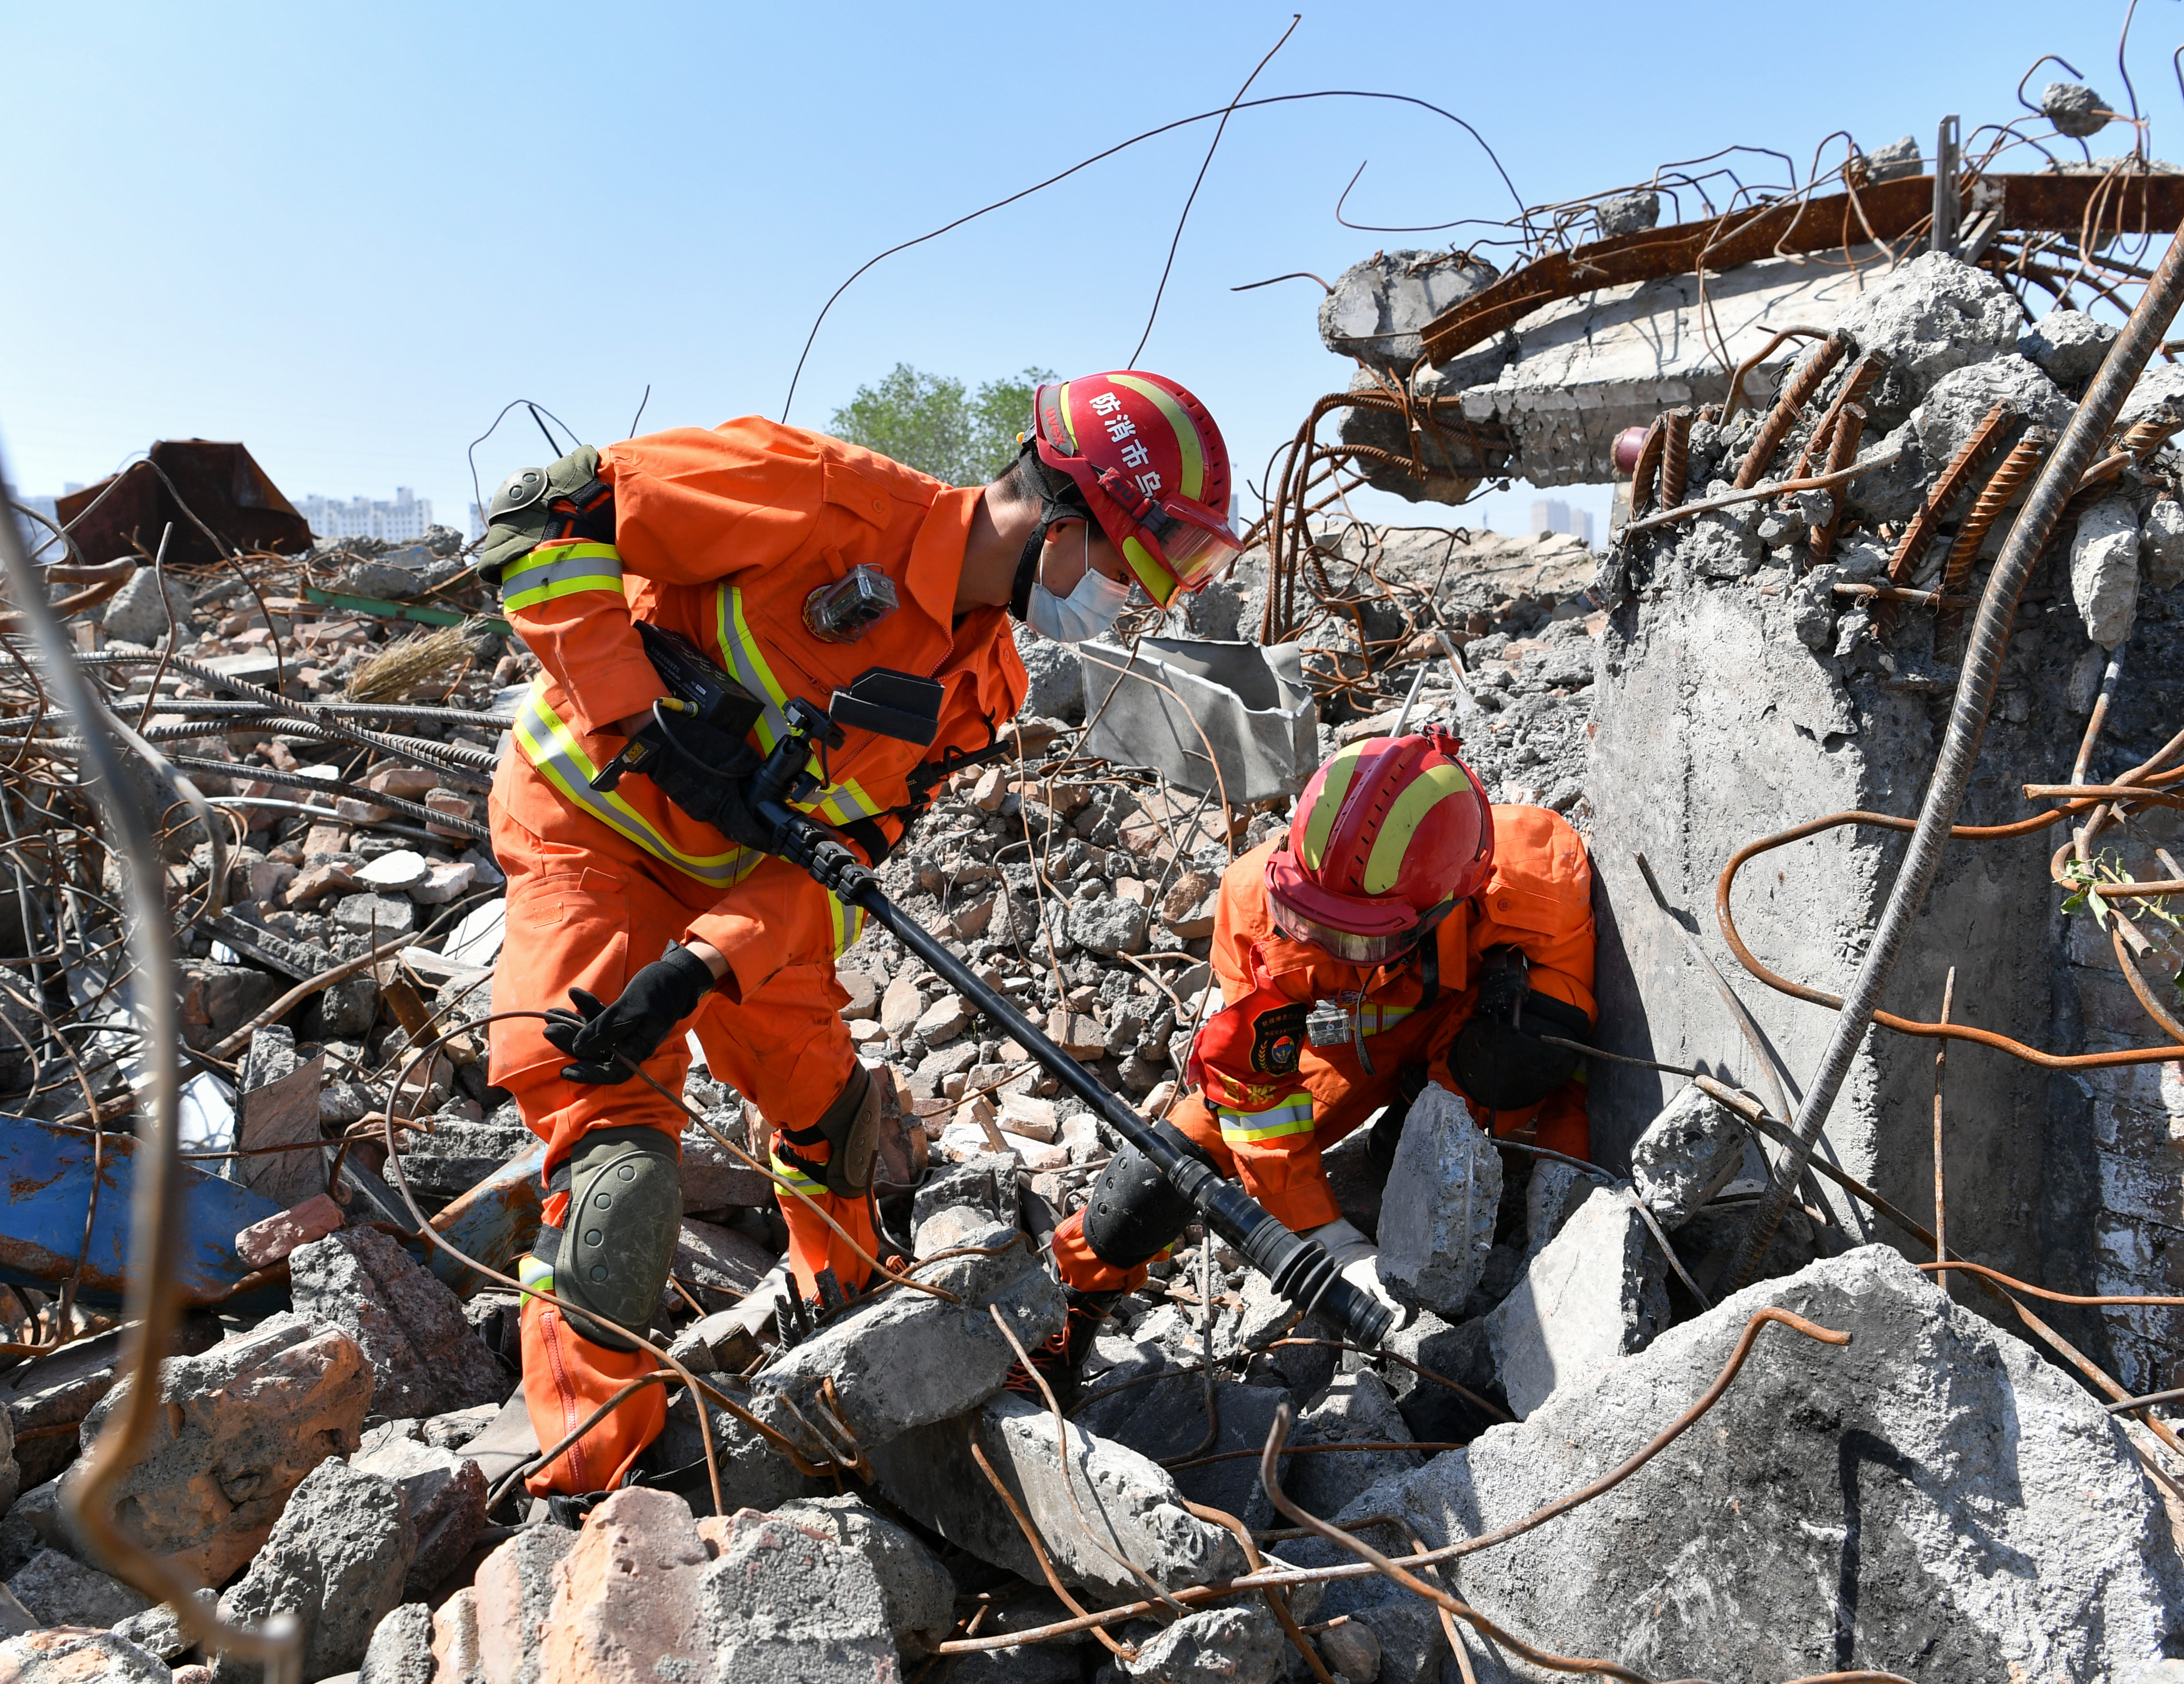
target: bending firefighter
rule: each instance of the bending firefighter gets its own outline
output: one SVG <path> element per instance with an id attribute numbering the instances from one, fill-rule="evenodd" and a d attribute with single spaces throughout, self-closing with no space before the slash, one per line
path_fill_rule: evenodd
<path id="1" fill-rule="evenodd" d="M 1028 689 L 1010 622 L 1072 643 L 1104 633 L 1139 585 L 1158 603 L 1210 581 L 1233 553 L 1226 450 L 1211 416 L 1186 390 L 1159 376 L 1127 371 L 1039 388 L 1032 431 L 1014 465 L 990 486 L 959 490 L 863 449 L 754 418 L 638 438 L 512 476 L 494 497 L 485 554 L 509 618 L 544 669 L 521 711 L 490 800 L 493 846 L 509 879 L 505 942 L 495 974 L 495 1010 L 553 1013 L 494 1023 L 489 1071 L 547 1146 L 544 1225 L 521 1277 L 562 1301 L 526 1300 L 522 1323 L 525 1397 L 542 1447 L 559 1444 L 654 1360 L 593 1316 L 644 1332 L 666 1285 L 682 1212 L 678 1110 L 631 1068 L 681 1094 L 694 1033 L 711 1071 L 751 1101 L 770 1126 L 772 1167 L 801 1196 L 781 1195 L 798 1292 L 830 1304 L 863 1288 L 878 1249 L 870 1202 L 880 1098 L 849 1040 L 833 961 L 857 937 L 861 919 L 769 847 L 741 785 L 781 733 L 793 699 L 824 707 L 866 674 L 940 700 L 928 744 L 854 728 L 811 765 L 819 787 L 800 805 L 878 864 L 943 767 L 989 747 Z M 639 1390 L 529 1480 L 534 1494 L 615 1488 L 665 1422 L 661 1391 Z M 670 695 L 654 659 L 676 649 L 722 667 L 749 700 L 733 733 Z"/>
<path id="2" fill-rule="evenodd" d="M 1195 1035 L 1188 1072 L 1195 1088 L 1158 1127 L 1174 1142 L 1231 1178 L 1294 1232 L 1319 1240 L 1352 1282 L 1382 1296 L 1373 1245 L 1340 1215 L 1321 1166 L 1321 1153 L 1385 1107 L 1368 1146 L 1384 1167 L 1392 1159 L 1408 1106 L 1431 1080 L 1467 1099 L 1474 1118 L 1495 1135 L 1531 1129 L 1540 1146 L 1588 1158 L 1589 1129 L 1577 1052 L 1540 1038 L 1583 1041 L 1592 1023 L 1595 946 L 1589 862 L 1578 834 L 1552 811 L 1532 806 L 1490 806 L 1448 735 L 1435 732 L 1355 744 L 1323 765 L 1298 800 L 1287 833 L 1235 860 L 1223 878 L 1211 956 L 1226 1005 Z M 1061 1223 L 1050 1245 L 1071 1303 L 1069 1323 L 1033 1360 L 1052 1376 L 1074 1372 L 1113 1299 L 1143 1285 L 1148 1263 L 1173 1242 L 1195 1213 L 1142 1155 L 1125 1144 L 1111 1160 L 1085 1208 Z"/>

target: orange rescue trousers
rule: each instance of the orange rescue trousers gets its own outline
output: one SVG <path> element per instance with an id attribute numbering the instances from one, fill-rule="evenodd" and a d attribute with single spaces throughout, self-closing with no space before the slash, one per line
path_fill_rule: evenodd
<path id="1" fill-rule="evenodd" d="M 493 981 L 496 1013 L 566 1007 L 573 986 L 608 1002 L 721 898 L 718 887 L 688 878 L 560 800 L 527 765 L 513 755 L 502 760 L 490 801 L 494 851 L 508 878 L 505 940 Z M 839 1093 L 855 1061 L 833 963 L 834 912 L 826 894 L 795 866 L 767 858 L 736 888 L 738 907 L 763 924 L 786 963 L 740 1000 L 716 990 L 642 1068 L 669 1093 L 680 1096 L 692 1061 L 683 1029 L 694 1033 L 711 1073 L 749 1101 L 776 1129 L 808 1129 Z M 491 1081 L 511 1093 L 528 1128 L 547 1142 L 549 1175 L 592 1129 L 643 1125 L 680 1137 L 687 1119 L 674 1104 L 637 1078 L 616 1085 L 578 1085 L 560 1076 L 567 1058 L 546 1042 L 537 1018 L 512 1018 L 492 1024 Z M 521 1317 L 525 1397 L 542 1450 L 553 1448 L 630 1380 L 660 1365 L 645 1352 L 615 1352 L 577 1335 L 553 1306 L 532 1297 Z M 664 1389 L 642 1388 L 526 1483 L 535 1495 L 614 1488 L 665 1424 Z M 798 1287 L 807 1299 L 816 1297 L 816 1273 L 830 1266 L 845 1291 L 861 1290 L 870 1268 L 812 1209 L 822 1208 L 869 1255 L 878 1255 L 870 1200 L 833 1196 L 822 1191 L 780 1196 Z M 823 1164 L 828 1151 L 823 1141 L 800 1155 Z"/>

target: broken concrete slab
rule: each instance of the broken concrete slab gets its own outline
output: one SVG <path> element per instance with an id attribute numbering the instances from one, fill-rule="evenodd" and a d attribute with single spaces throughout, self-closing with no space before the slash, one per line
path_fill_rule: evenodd
<path id="1" fill-rule="evenodd" d="M 1773 1326 L 1763 1330 L 1743 1370 L 1708 1416 L 1629 1480 L 1558 1522 L 1464 1561 L 1465 1599 L 1531 1642 L 1564 1653 L 1616 1655 L 1657 1676 L 1791 1677 L 1819 1664 L 1952 1678 L 2111 1678 L 2172 1646 L 2184 1575 L 2160 1500 L 2120 1426 L 2080 1384 L 2022 1342 L 1953 1303 L 1902 1256 L 1876 1245 L 1747 1290 L 1591 1379 L 1568 1387 L 1522 1425 L 1496 1428 L 1418 1472 L 1362 1493 L 1352 1511 L 1407 1513 L 1431 1546 L 1500 1526 L 1600 1476 L 1658 1432 L 1711 1384 L 1756 1310 L 1774 1304 L 1852 1337 L 1836 1348 Z"/>
<path id="2" fill-rule="evenodd" d="M 1126 1556 L 1169 1591 L 1234 1575 L 1245 1567 L 1242 1553 L 1230 1533 L 1184 1510 L 1174 1480 L 1149 1458 L 1067 1423 L 1069 1484 L 1066 1488 L 1052 1415 L 1042 1402 L 1003 1391 L 972 1414 L 908 1432 L 872 1453 L 877 1486 L 883 1496 L 943 1537 L 987 1561 L 1035 1581 L 1040 1571 L 1017 1525 L 970 1454 L 971 1436 L 1028 1517 L 1063 1582 L 1117 1598 L 1142 1595 L 1142 1582 L 1114 1558 Z"/>
<path id="3" fill-rule="evenodd" d="M 402 1603 L 385 1616 L 373 1631 L 359 1668 L 358 1684 L 432 1684 L 437 1664 L 432 1652 L 432 1610 L 423 1602 Z"/>
<path id="4" fill-rule="evenodd" d="M 778 1506 L 773 1514 L 804 1530 L 824 1532 L 844 1547 L 862 1554 L 872 1568 L 882 1593 L 887 1623 L 899 1646 L 928 1650 L 946 1638 L 954 1625 L 955 1581 L 932 1551 L 905 1529 L 881 1515 L 859 1497 L 844 1495 L 794 1501 Z"/>
<path id="5" fill-rule="evenodd" d="M 807 1458 L 824 1464 L 830 1454 L 805 1424 L 819 1407 L 821 1383 L 831 1380 L 839 1414 L 858 1444 L 869 1451 L 911 1429 L 958 1417 L 996 1391 L 1017 1358 L 988 1308 L 997 1307 L 1025 1349 L 1034 1349 L 1062 1327 L 1067 1314 L 1061 1291 L 1023 1241 L 994 1256 L 952 1257 L 920 1272 L 919 1279 L 956 1295 L 960 1303 L 900 1287 L 852 1308 L 751 1376 L 751 1412 L 797 1444 Z"/>
<path id="6" fill-rule="evenodd" d="M 542 1638 L 555 1598 L 554 1569 L 576 1545 L 577 1534 L 563 1527 L 529 1526 L 492 1551 L 475 1574 L 472 1614 L 480 1638 L 483 1675 L 488 1684 L 538 1684 Z"/>
<path id="7" fill-rule="evenodd" d="M 323 1191 L 313 1194 L 297 1205 L 239 1231 L 234 1239 L 237 1256 L 253 1269 L 265 1269 L 284 1259 L 299 1246 L 326 1236 L 344 1225 L 345 1212 Z"/>
<path id="8" fill-rule="evenodd" d="M 112 1632 L 64 1628 L 25 1633 L 0 1642 L 0 1674 L 14 1684 L 172 1684 L 173 1676 L 166 1664 Z"/>
<path id="9" fill-rule="evenodd" d="M 994 1221 L 1015 1227 L 1019 1218 L 1017 1161 L 1010 1154 L 989 1152 L 961 1160 L 952 1166 L 937 1169 L 919 1190 L 913 1202 L 912 1219 L 913 1231 L 942 1209 L 965 1205 L 989 1214 Z"/>
<path id="10" fill-rule="evenodd" d="M 453 1292 L 423 1268 L 390 1236 L 372 1229 L 351 1229 L 305 1246 L 290 1256 L 291 1292 L 298 1309 L 348 1330 L 370 1362 L 376 1382 L 372 1408 L 383 1415 L 424 1417 L 503 1400 L 510 1388 L 504 1373 L 465 1319 Z"/>
<path id="11" fill-rule="evenodd" d="M 47 1547 L 38 1552 L 6 1582 L 8 1590 L 44 1626 L 112 1627 L 151 1609 L 151 1600 L 121 1580 L 57 1551 Z"/>
<path id="12" fill-rule="evenodd" d="M 1292 1446 L 1410 1441 L 1414 1436 L 1384 1382 L 1373 1372 L 1362 1369 L 1338 1375 L 1321 1399 L 1298 1414 L 1289 1441 Z M 1424 1459 L 1419 1452 L 1382 1451 L 1311 1454 L 1285 1459 L 1280 1475 L 1290 1497 L 1315 1514 L 1340 1513 L 1358 1492 L 1381 1479 L 1417 1468 Z"/>
<path id="13" fill-rule="evenodd" d="M 837 1542 L 827 1529 L 787 1516 L 745 1510 L 700 1522 L 700 1530 L 718 1555 L 704 1570 L 698 1600 L 706 1650 L 714 1655 L 717 1677 L 765 1684 L 892 1684 L 900 1676 L 887 1600 L 872 1562 L 864 1552 Z"/>
<path id="14" fill-rule="evenodd" d="M 219 1610 L 225 1620 L 254 1624 L 276 1612 L 293 1613 L 304 1625 L 303 1677 L 320 1680 L 360 1664 L 374 1629 L 398 1603 L 417 1541 L 402 1492 L 393 1482 L 332 1459 L 320 1464 L 297 1486 L 274 1530 L 243 1576 L 221 1595 Z M 264 1675 L 261 1666 L 223 1655 L 214 1661 L 214 1684 L 248 1684 Z"/>
<path id="15" fill-rule="evenodd" d="M 1346 270 L 1319 304 L 1318 327 L 1323 343 L 1337 355 L 1357 358 L 1387 373 L 1407 376 L 1424 354 L 1419 333 L 1434 318 L 1498 279 L 1498 270 L 1486 260 L 1447 251 L 1403 250 L 1380 253 Z"/>
<path id="16" fill-rule="evenodd" d="M 1102 1670 L 1099 1678 L 1140 1684 L 1270 1684 L 1283 1676 L 1284 1660 L 1294 1656 L 1279 1623 L 1262 1598 L 1250 1598 L 1232 1605 L 1196 1610 L 1141 1637 L 1134 1659 L 1117 1656 Z"/>
<path id="17" fill-rule="evenodd" d="M 1631 1150 L 1632 1174 L 1637 1195 L 1669 1230 L 1678 1228 L 1734 1178 L 1743 1162 L 1748 1131 L 1740 1117 L 1694 1085 L 1686 1084 L 1646 1129 Z"/>
<path id="18" fill-rule="evenodd" d="M 476 1461 L 415 1440 L 396 1438 L 353 1456 L 350 1467 L 388 1480 L 401 1492 L 416 1542 L 404 1592 L 411 1598 L 427 1598 L 450 1574 L 476 1541 L 486 1523 L 487 1483 Z"/>
<path id="19" fill-rule="evenodd" d="M 124 1332 L 118 1329 L 70 1344 L 14 1371 L 0 1393 L 0 1404 L 8 1417 L 6 1434 L 25 1489 L 42 1483 L 57 1474 L 80 1453 L 76 1429 L 93 1405 L 113 1386 Z M 174 1355 L 194 1355 L 219 1343 L 225 1330 L 209 1313 L 192 1313 L 176 1326 Z M 0 1474 L 0 1495 L 7 1492 L 5 1475 Z"/>
<path id="20" fill-rule="evenodd" d="M 197 1648 L 197 1640 L 184 1624 L 175 1604 L 161 1603 L 113 1625 L 114 1633 L 171 1664 Z M 207 1616 L 216 1615 L 218 1592 L 209 1586 L 195 1592 L 197 1601 Z"/>
<path id="21" fill-rule="evenodd" d="M 325 1191 L 326 1175 L 319 1097 L 326 1067 L 322 1052 L 307 1060 L 298 1057 L 292 1029 L 270 1024 L 254 1035 L 242 1067 L 236 1146 L 254 1154 L 233 1161 L 235 1179 L 289 1210 Z M 278 1146 L 306 1148 L 285 1151 L 262 1151 Z"/>
<path id="22" fill-rule="evenodd" d="M 1597 1188 L 1559 1235 L 1528 1264 L 1515 1290 L 1484 1321 L 1500 1380 L 1512 1412 L 1521 1420 L 1558 1388 L 1582 1382 L 1623 1356 L 1642 1348 L 1669 1322 L 1665 1260 L 1639 1213 L 1635 1196 L 1624 1188 Z"/>
<path id="23" fill-rule="evenodd" d="M 1554 1237 L 1599 1183 L 1599 1178 L 1575 1166 L 1540 1159 L 1534 1163 L 1527 1186 L 1524 1257 L 1527 1263 Z"/>
<path id="24" fill-rule="evenodd" d="M 337 1324 L 284 1312 L 195 1356 L 167 1358 L 159 1368 L 162 1403 L 143 1453 L 114 1486 L 117 1517 L 148 1547 L 208 1583 L 223 1582 L 259 1553 L 300 1480 L 326 1460 L 355 1449 L 372 1391 L 372 1371 L 356 1341 Z M 126 1391 L 125 1384 L 110 1390 L 85 1416 L 80 1432 L 87 1449 Z M 80 1463 L 61 1478 L 63 1489 L 81 1475 Z"/>
<path id="25" fill-rule="evenodd" d="M 1090 1401 L 1072 1419 L 1087 1431 L 1162 1464 L 1181 1458 L 1260 1449 L 1265 1444 L 1274 1415 L 1290 1396 L 1285 1391 L 1222 1379 L 1213 1387 L 1218 1430 L 1209 1443 L 1204 1375 L 1177 1373 Z M 1240 1458 L 1173 1472 L 1177 1490 L 1184 1497 L 1234 1515 L 1248 1527 L 1262 1528 L 1280 1524 L 1260 1481 L 1256 1460 Z M 1132 1377 L 1127 1370 L 1117 1370 L 1117 1381 Z"/>
<path id="26" fill-rule="evenodd" d="M 711 1676 L 705 1634 L 699 1626 L 700 1579 L 708 1556 L 687 1504 L 672 1493 L 639 1487 L 617 1491 L 589 1515 L 573 1547 L 551 1570 L 554 1592 L 539 1647 L 539 1676 L 551 1684 L 582 1679 L 617 1684 Z"/>
<path id="27" fill-rule="evenodd" d="M 2111 650 L 2129 634 L 2136 616 L 2139 591 L 2139 525 L 2136 507 L 2129 498 L 2119 495 L 2098 501 L 2081 516 L 2071 544 L 2070 566 L 2070 592 L 2091 639 Z"/>
<path id="28" fill-rule="evenodd" d="M 682 1222 L 671 1273 L 690 1291 L 707 1313 L 729 1308 L 753 1291 L 776 1263 L 776 1253 L 740 1230 L 687 1217 Z"/>
<path id="29" fill-rule="evenodd" d="M 1379 1218 L 1379 1279 L 1390 1295 L 1407 1308 L 1430 1309 L 1451 1320 L 1457 1319 L 1479 1280 L 1492 1243 L 1503 1179 L 1499 1155 L 1461 1098 L 1430 1082 L 1409 1109 L 1387 1181 Z"/>

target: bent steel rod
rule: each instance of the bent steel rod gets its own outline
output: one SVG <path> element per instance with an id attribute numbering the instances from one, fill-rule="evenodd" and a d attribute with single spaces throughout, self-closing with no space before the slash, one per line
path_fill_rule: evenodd
<path id="1" fill-rule="evenodd" d="M 2175 238 L 2036 482 L 1989 575 L 1968 644 L 1943 741 L 1909 846 L 1797 1118 L 1797 1140 L 1741 1240 L 1727 1274 L 1732 1291 L 1749 1284 L 1786 1212 L 1793 1188 L 1809 1164 L 1823 1126 L 1876 1012 L 1912 919 L 1932 881 L 1978 756 L 2019 596 L 2080 480 L 2184 299 L 2184 237 Z"/>

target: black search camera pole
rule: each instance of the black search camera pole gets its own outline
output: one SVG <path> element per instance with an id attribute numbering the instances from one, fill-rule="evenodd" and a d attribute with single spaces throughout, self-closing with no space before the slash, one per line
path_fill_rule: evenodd
<path id="1" fill-rule="evenodd" d="M 832 831 L 788 805 L 817 785 L 808 767 L 816 745 L 839 746 L 842 731 L 828 715 L 802 698 L 786 704 L 788 726 L 752 781 L 749 806 L 777 834 L 776 852 L 801 867 L 845 903 L 858 906 L 889 930 L 961 995 L 994 1022 L 1163 1173 L 1217 1232 L 1298 1310 L 1320 1312 L 1340 1324 L 1351 1342 L 1379 1347 L 1394 1319 L 1387 1306 L 1342 1277 L 1322 1246 L 1291 1232 L 1234 1184 L 1172 1145 L 936 939 L 886 896 L 875 875 Z"/>

